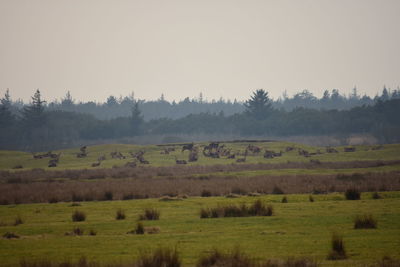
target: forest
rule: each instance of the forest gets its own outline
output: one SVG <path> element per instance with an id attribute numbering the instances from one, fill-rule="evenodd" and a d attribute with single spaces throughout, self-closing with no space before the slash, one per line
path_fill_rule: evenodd
<path id="1" fill-rule="evenodd" d="M 275 101 L 270 98 L 267 91 L 261 89 L 254 91 L 247 101 L 243 102 L 222 100 L 209 102 L 203 100 L 201 94 L 199 99 L 186 99 L 178 103 L 171 103 L 161 98 L 157 101 L 136 100 L 133 96 L 117 99 L 111 95 L 104 104 L 75 102 L 69 92 L 60 102 L 55 101 L 48 103 L 43 99 L 40 91 L 36 90 L 29 104 L 12 100 L 8 89 L 0 103 L 0 149 L 31 151 L 40 151 L 68 147 L 89 142 L 94 143 L 104 140 L 114 140 L 138 136 L 194 134 L 211 134 L 232 135 L 244 137 L 299 136 L 369 134 L 373 136 L 381 143 L 400 142 L 400 90 L 391 91 L 384 88 L 381 95 L 372 99 L 367 96 L 360 97 L 355 88 L 349 97 L 341 96 L 338 90 L 326 91 L 320 100 L 306 90 L 291 97 L 281 98 Z"/>

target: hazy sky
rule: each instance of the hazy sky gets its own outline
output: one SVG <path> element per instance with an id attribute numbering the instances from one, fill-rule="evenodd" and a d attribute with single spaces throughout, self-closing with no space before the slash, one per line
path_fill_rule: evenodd
<path id="1" fill-rule="evenodd" d="M 208 98 L 246 99 L 254 89 L 263 88 L 269 91 L 272 97 L 277 98 L 286 89 L 289 95 L 306 88 L 319 97 L 325 89 L 339 88 L 342 93 L 348 93 L 356 85 L 360 92 L 374 96 L 385 85 L 393 89 L 400 85 L 400 0 L 295 0 L 291 1 L 275 0 L 192 0 L 142 0 L 0 0 L 0 94 L 8 87 L 13 98 L 28 99 L 38 87 L 48 101 L 63 97 L 68 89 L 75 99 L 103 101 L 110 95 L 129 95 L 133 90 L 136 97 L 143 99 L 158 99 L 163 92 L 167 100 L 197 97 L 201 91 Z"/>

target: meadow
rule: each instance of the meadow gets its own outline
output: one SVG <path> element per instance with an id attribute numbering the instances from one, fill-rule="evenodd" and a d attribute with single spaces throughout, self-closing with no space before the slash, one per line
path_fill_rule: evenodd
<path id="1" fill-rule="evenodd" d="M 355 146 L 355 152 L 344 152 L 344 147 L 335 147 L 336 152 L 329 154 L 327 148 L 280 142 L 236 142 L 223 144 L 237 155 L 235 159 L 206 157 L 200 151 L 198 161 L 176 164 L 176 160 L 188 160 L 189 151 L 181 152 L 182 144 L 163 146 L 106 145 L 87 147 L 87 157 L 77 158 L 78 148 L 52 152 L 61 155 L 57 167 L 47 167 L 48 158 L 34 159 L 31 153 L 8 151 L 0 151 L 0 232 L 0 266 L 16 266 L 23 259 L 30 261 L 45 259 L 57 262 L 68 260 L 75 262 L 82 257 L 104 264 L 133 263 L 143 251 L 150 251 L 162 247 L 176 248 L 184 266 L 195 266 L 199 258 L 211 252 L 216 248 L 225 251 L 238 249 L 253 259 L 263 261 L 268 259 L 283 260 L 290 258 L 309 259 L 322 266 L 371 266 L 384 257 L 400 259 L 400 145 L 366 146 Z M 250 206 L 256 200 L 273 207 L 273 216 L 201 218 L 201 209 Z M 328 260 L 333 232 L 342 235 L 348 258 L 341 260 Z M 354 229 L 356 216 L 371 215 L 377 222 L 376 229 Z M 160 215 L 159 220 L 143 220 L 139 217 L 146 209 L 156 209 Z M 360 200 L 346 200 L 344 192 L 350 189 L 362 192 Z M 142 150 L 149 164 L 143 164 L 129 156 Z M 261 148 L 261 153 L 244 153 L 249 143 Z M 73 221 L 72 214 L 77 211 L 85 213 L 84 221 Z M 263 158 L 265 149 L 283 154 L 273 158 Z M 135 232 L 139 221 L 143 223 L 147 233 L 142 235 Z M 103 154 L 105 158 L 97 168 L 91 165 Z M 120 152 L 126 158 L 117 159 L 110 156 L 114 152 Z M 168 146 L 176 149 L 168 154 L 162 154 Z M 136 167 L 125 166 L 127 162 L 136 162 Z M 19 238 L 6 238 L 6 233 L 15 235 Z M 117 221 L 116 216 L 118 211 L 124 215 Z M 237 162 L 237 158 L 245 158 L 245 162 Z M 312 155 L 302 155 L 304 149 Z M 202 148 L 208 144 L 194 144 Z"/>

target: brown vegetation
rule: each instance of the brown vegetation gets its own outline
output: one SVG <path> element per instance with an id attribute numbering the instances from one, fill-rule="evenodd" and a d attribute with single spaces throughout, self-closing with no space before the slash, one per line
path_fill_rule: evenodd
<path id="1" fill-rule="evenodd" d="M 157 168 L 149 167 L 105 169 L 70 171 L 54 171 L 34 170 L 27 172 L 10 173 L 0 179 L 0 204 L 7 204 L 57 202 L 70 201 L 74 202 L 100 200 L 124 200 L 141 198 L 184 195 L 193 196 L 222 196 L 230 193 L 243 194 L 250 192 L 264 194 L 289 194 L 298 193 L 317 194 L 333 192 L 343 192 L 357 184 L 357 191 L 362 192 L 369 191 L 400 190 L 400 172 L 341 175 L 262 175 L 247 177 L 226 176 L 222 173 L 227 170 L 244 169 L 252 170 L 263 167 L 275 167 L 262 165 L 236 164 L 232 165 L 200 166 L 183 166 L 161 167 Z M 76 178 L 64 179 L 56 179 L 51 177 L 62 177 L 61 173 Z M 90 182 L 85 181 L 84 177 L 90 177 L 93 175 Z M 207 172 L 216 172 L 216 174 L 201 174 Z M 99 179 L 105 177 L 114 177 L 116 178 Z M 33 178 L 28 177 L 31 173 Z M 304 163 L 306 167 L 308 163 Z"/>

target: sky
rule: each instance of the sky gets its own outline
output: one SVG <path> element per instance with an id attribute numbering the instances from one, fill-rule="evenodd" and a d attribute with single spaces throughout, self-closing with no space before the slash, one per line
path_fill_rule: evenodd
<path id="1" fill-rule="evenodd" d="M 320 98 L 325 89 L 337 89 L 348 95 L 356 85 L 360 93 L 375 96 L 384 86 L 395 89 L 400 85 L 400 0 L 200 0 L 142 0 L 0 0 L 0 95 L 8 88 L 13 99 L 29 100 L 36 89 L 40 89 L 44 98 L 49 100 L 60 99 L 69 91 L 76 100 L 103 102 L 109 95 L 126 96 L 134 92 L 136 98 L 151 100 L 158 99 L 163 93 L 167 100 L 199 97 L 200 92 L 208 99 L 248 99 L 254 90 L 264 88 L 276 100 L 285 90 L 289 96 L 306 88 Z"/>

